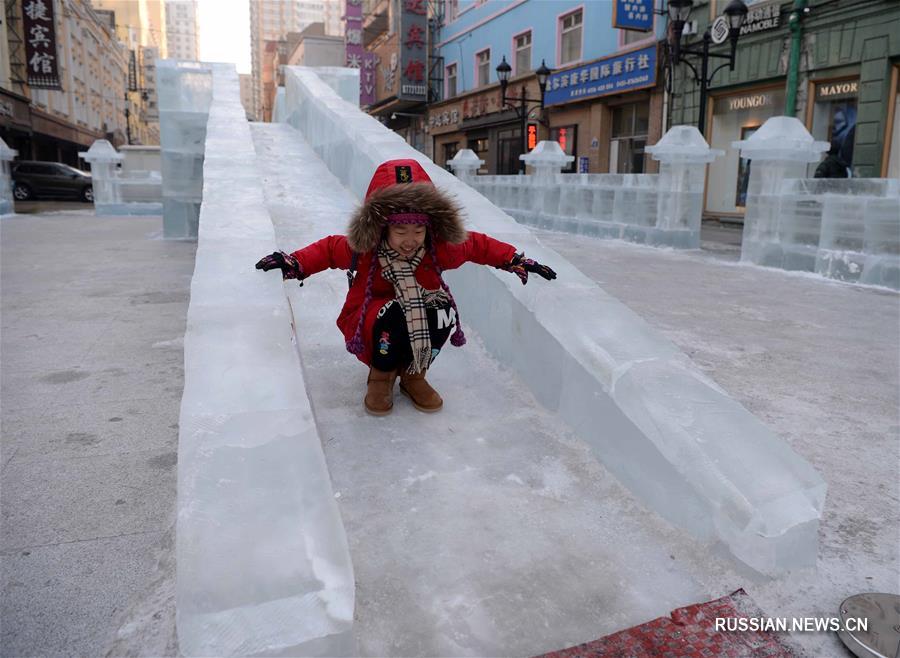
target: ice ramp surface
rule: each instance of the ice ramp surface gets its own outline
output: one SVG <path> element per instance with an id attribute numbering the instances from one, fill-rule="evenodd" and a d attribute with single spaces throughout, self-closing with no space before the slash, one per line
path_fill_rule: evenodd
<path id="1" fill-rule="evenodd" d="M 581 642 L 654 618 L 680 605 L 710 597 L 704 576 L 712 565 L 689 557 L 706 553 L 701 545 L 640 506 L 557 417 L 540 405 L 519 378 L 486 352 L 476 330 L 467 325 L 468 343 L 463 349 L 446 347 L 429 377 L 445 399 L 443 412 L 423 415 L 399 394 L 391 415 L 374 419 L 361 408 L 367 369 L 347 353 L 335 322 L 348 288 L 343 271 L 322 271 L 299 286 L 293 280 L 284 284 L 293 310 L 304 377 L 350 546 L 357 591 L 353 630 L 361 656 L 526 656 Z M 358 200 L 325 167 L 299 133 L 287 125 L 251 124 L 279 247 L 288 250 L 342 230 Z M 461 309 L 479 300 L 456 294 Z"/>
<path id="2" fill-rule="evenodd" d="M 291 313 L 282 283 L 274 277 L 259 277 L 252 263 L 276 248 L 272 223 L 267 212 L 248 125 L 239 97 L 238 79 L 233 65 L 213 65 L 213 98 L 206 135 L 203 196 L 198 244 L 185 339 L 185 386 L 180 415 L 178 469 L 177 570 L 177 625 L 180 653 L 187 656 L 316 655 L 352 655 L 354 581 L 347 544 L 302 378 L 291 325 Z"/>
<path id="3" fill-rule="evenodd" d="M 524 287 L 507 274 L 489 268 L 466 266 L 446 276 L 455 293 L 484 301 L 461 308 L 462 321 L 476 327 L 488 350 L 501 362 L 517 371 L 543 405 L 559 414 L 593 448 L 598 458 L 636 495 L 659 514 L 701 538 L 720 540 L 736 557 L 761 573 L 772 574 L 815 565 L 818 527 L 827 486 L 812 467 L 735 400 L 697 369 L 688 358 L 627 307 L 606 293 L 556 253 L 543 247 L 528 231 L 472 189 L 407 145 L 404 140 L 334 92 L 335 82 L 322 80 L 312 68 L 286 67 L 285 121 L 297 128 L 334 175 L 360 199 L 377 164 L 392 158 L 413 158 L 420 161 L 436 185 L 455 196 L 467 213 L 469 226 L 513 244 L 558 271 L 559 279 L 549 286 L 540 281 Z"/>

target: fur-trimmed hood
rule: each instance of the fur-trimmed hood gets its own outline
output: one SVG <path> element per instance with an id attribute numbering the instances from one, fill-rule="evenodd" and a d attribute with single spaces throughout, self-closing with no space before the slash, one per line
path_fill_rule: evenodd
<path id="1" fill-rule="evenodd" d="M 414 212 L 427 214 L 430 218 L 429 232 L 432 239 L 455 244 L 465 242 L 467 234 L 462 221 L 460 208 L 455 202 L 429 182 L 416 182 L 395 184 L 373 190 L 352 216 L 347 231 L 347 240 L 352 250 L 358 253 L 365 253 L 377 248 L 387 223 L 386 216 L 402 212 Z"/>

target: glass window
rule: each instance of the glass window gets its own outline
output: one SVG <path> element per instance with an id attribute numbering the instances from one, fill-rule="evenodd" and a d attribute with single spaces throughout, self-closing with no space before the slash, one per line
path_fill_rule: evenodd
<path id="1" fill-rule="evenodd" d="M 582 32 L 582 10 L 579 10 L 561 18 L 560 21 L 560 33 L 561 45 L 560 50 L 561 58 L 560 65 L 566 64 L 577 61 L 581 59 Z"/>
<path id="2" fill-rule="evenodd" d="M 649 101 L 618 106 L 613 109 L 612 134 L 610 150 L 610 172 L 615 173 L 643 173 L 645 169 L 645 151 L 649 122 Z"/>
<path id="3" fill-rule="evenodd" d="M 515 174 L 522 169 L 522 161 L 518 158 L 522 154 L 523 144 L 523 140 L 520 127 L 508 129 L 497 131 L 497 146 L 498 152 L 497 173 L 501 175 Z"/>
<path id="4" fill-rule="evenodd" d="M 446 98 L 454 97 L 457 93 L 457 64 L 454 63 L 446 67 L 446 79 L 447 83 L 446 92 Z"/>
<path id="5" fill-rule="evenodd" d="M 515 57 L 515 75 L 521 75 L 531 71 L 531 55 L 532 35 L 530 31 L 527 33 L 517 36 L 515 40 L 515 46 L 516 50 Z"/>
<path id="6" fill-rule="evenodd" d="M 812 111 L 812 123 L 810 131 L 816 140 L 829 142 L 831 149 L 845 168 L 852 171 L 857 113 L 857 103 L 859 79 L 822 82 L 815 86 L 815 96 Z M 813 177 L 818 163 L 812 163 L 808 169 L 808 176 Z"/>
<path id="7" fill-rule="evenodd" d="M 449 23 L 457 19 L 458 13 L 458 0 L 444 0 L 444 20 L 445 24 Z"/>
<path id="8" fill-rule="evenodd" d="M 488 172 L 487 164 L 489 160 L 488 157 L 489 145 L 490 143 L 488 137 L 468 137 L 468 148 L 475 152 L 479 159 L 484 160 L 485 164 L 476 172 L 480 174 L 484 174 Z"/>
<path id="9" fill-rule="evenodd" d="M 725 150 L 725 156 L 717 159 L 713 166 L 709 167 L 705 211 L 709 213 L 736 216 L 743 212 L 752 165 L 750 161 L 740 157 L 738 149 L 732 147 L 733 142 L 749 138 L 769 117 L 783 114 L 785 94 L 783 89 L 751 90 L 725 96 L 719 96 L 714 99 L 708 139 L 712 148 Z"/>
<path id="10" fill-rule="evenodd" d="M 485 86 L 489 84 L 490 78 L 490 49 L 489 48 L 476 54 L 477 66 L 477 86 Z"/>
<path id="11" fill-rule="evenodd" d="M 446 169 L 451 170 L 450 166 L 445 164 L 455 156 L 459 149 L 458 147 L 459 143 L 457 142 L 451 142 L 443 145 L 443 157 Z"/>
<path id="12" fill-rule="evenodd" d="M 896 94 L 894 100 L 894 105 L 893 124 L 891 128 L 891 139 L 889 147 L 888 166 L 887 177 L 892 178 L 900 178 L 900 94 Z"/>

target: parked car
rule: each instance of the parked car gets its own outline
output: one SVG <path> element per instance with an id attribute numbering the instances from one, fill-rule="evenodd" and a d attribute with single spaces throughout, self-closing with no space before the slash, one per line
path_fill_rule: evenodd
<path id="1" fill-rule="evenodd" d="M 18 202 L 38 198 L 74 198 L 93 203 L 92 179 L 90 174 L 65 164 L 52 162 L 34 161 L 14 161 L 12 165 L 13 195 Z"/>

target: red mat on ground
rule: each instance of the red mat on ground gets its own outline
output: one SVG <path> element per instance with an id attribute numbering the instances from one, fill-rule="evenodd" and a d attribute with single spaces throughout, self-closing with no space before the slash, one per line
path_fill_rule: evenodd
<path id="1" fill-rule="evenodd" d="M 596 658 L 600 657 L 633 658 L 793 658 L 801 654 L 782 634 L 763 631 L 728 632 L 715 630 L 715 618 L 759 618 L 766 617 L 742 588 L 727 596 L 709 602 L 696 604 L 674 610 L 669 617 L 662 617 L 569 649 L 548 653 L 536 658 Z"/>

